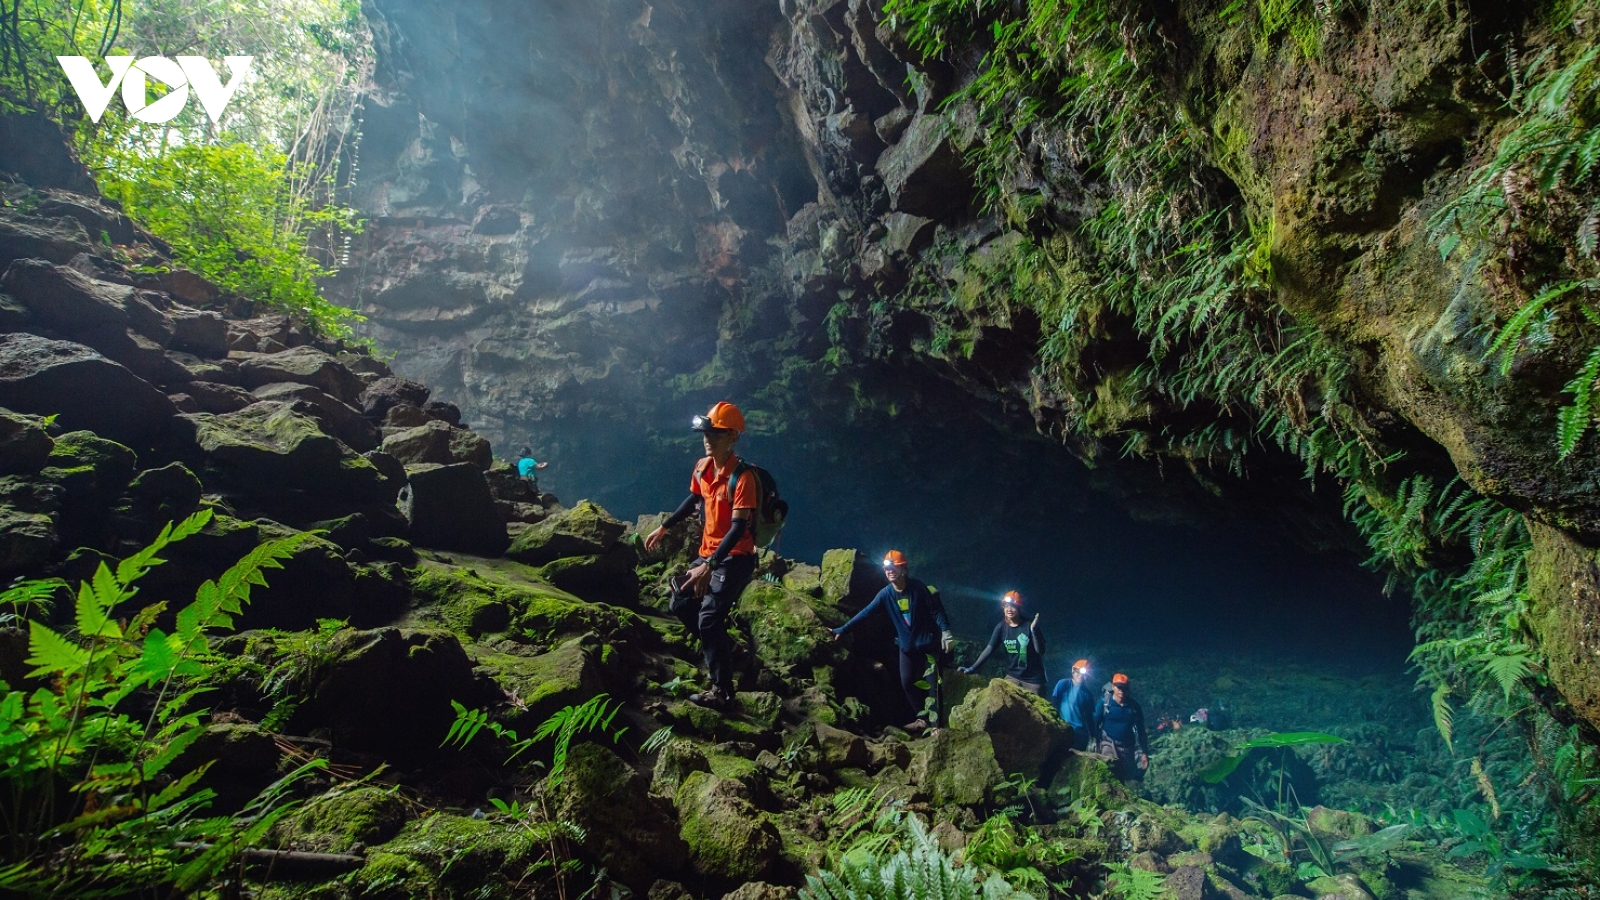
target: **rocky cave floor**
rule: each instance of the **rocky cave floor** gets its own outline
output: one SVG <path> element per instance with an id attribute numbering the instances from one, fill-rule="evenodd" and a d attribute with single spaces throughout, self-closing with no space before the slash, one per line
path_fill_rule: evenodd
<path id="1" fill-rule="evenodd" d="M 0 224 L 0 575 L 77 580 L 147 544 L 163 524 L 208 509 L 213 518 L 146 578 L 136 603 L 185 597 L 263 540 L 310 529 L 321 532 L 273 572 L 218 649 L 229 662 L 216 674 L 207 736 L 189 752 L 218 761 L 206 777 L 221 809 L 235 808 L 302 761 L 327 762 L 294 787 L 301 806 L 276 826 L 268 845 L 302 854 L 245 869 L 246 894 L 263 898 L 580 896 L 672 898 L 791 898 L 808 875 L 870 837 L 894 838 L 897 818 L 920 816 L 944 851 L 995 867 L 1039 897 L 1102 893 L 1108 863 L 1163 873 L 1169 898 L 1448 898 L 1486 891 L 1481 860 L 1453 859 L 1442 823 L 1477 790 L 1460 755 L 1447 752 L 1403 673 L 1338 673 L 1305 662 L 1213 656 L 1200 649 L 1111 648 L 1136 665 L 1150 726 L 1222 699 L 1236 729 L 1189 728 L 1157 736 L 1151 776 L 1137 794 L 1117 785 L 1099 757 L 1066 752 L 1067 733 L 1049 705 L 994 679 L 950 676 L 947 725 L 916 739 L 891 726 L 901 716 L 884 640 L 867 634 L 834 644 L 825 633 L 869 600 L 882 578 L 856 550 L 830 551 L 817 565 L 768 555 L 733 616 L 740 661 L 739 711 L 725 716 L 686 702 L 699 685 L 698 653 L 665 610 L 665 578 L 688 559 L 684 527 L 653 555 L 639 541 L 660 516 L 625 524 L 587 501 L 570 506 L 531 491 L 447 405 L 360 349 L 324 341 L 159 261 L 160 248 L 97 198 L 11 185 Z M 482 731 L 463 748 L 442 746 L 461 705 L 522 736 L 604 692 L 621 708 L 608 727 L 575 733 L 556 779 L 554 740 L 538 740 L 512 760 L 513 741 Z M 1256 754 L 1222 785 L 1204 785 L 1197 773 L 1248 736 L 1311 729 L 1341 734 L 1349 743 Z M 13 623 L 0 633 L 0 678 L 26 688 L 27 634 Z M 1475 741 L 1493 775 L 1513 744 L 1463 724 L 1456 746 Z M 1306 842 L 1346 846 L 1332 872 L 1308 876 Z M 1277 806 L 1287 819 L 1242 805 L 1241 796 Z M 65 602 L 47 617 L 64 627 L 72 615 Z M 1397 822 L 1415 826 L 1400 838 L 1379 829 Z"/>

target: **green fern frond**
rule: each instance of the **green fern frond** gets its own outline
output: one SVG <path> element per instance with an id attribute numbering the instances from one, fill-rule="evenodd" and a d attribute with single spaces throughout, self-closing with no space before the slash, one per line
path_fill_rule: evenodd
<path id="1" fill-rule="evenodd" d="M 1449 685 L 1442 683 L 1435 687 L 1430 699 L 1434 722 L 1447 747 L 1453 751 L 1453 722 L 1454 714 L 1453 709 L 1449 701 L 1450 689 Z"/>

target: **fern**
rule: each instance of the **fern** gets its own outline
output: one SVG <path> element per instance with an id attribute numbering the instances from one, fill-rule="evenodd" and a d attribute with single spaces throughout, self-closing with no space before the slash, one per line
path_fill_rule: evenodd
<path id="1" fill-rule="evenodd" d="M 1453 739 L 1454 717 L 1453 709 L 1449 701 L 1450 689 L 1448 684 L 1441 683 L 1435 687 L 1430 699 L 1431 707 L 1436 728 L 1449 748 L 1453 750 Z"/>
<path id="2" fill-rule="evenodd" d="M 1014 889 L 999 875 L 956 865 L 937 845 L 927 828 L 917 816 L 906 816 L 900 834 L 905 847 L 889 857 L 844 858 L 833 870 L 823 870 L 808 876 L 799 896 L 804 900 L 901 900 L 914 897 L 920 900 L 1033 900 L 1031 895 Z"/>
<path id="3" fill-rule="evenodd" d="M 1106 863 L 1107 867 L 1111 874 L 1107 877 L 1107 888 L 1115 895 L 1123 900 L 1154 900 L 1166 894 L 1165 876 L 1160 873 L 1131 867 L 1122 863 Z"/>
<path id="4" fill-rule="evenodd" d="M 1503 655 L 1497 654 L 1483 654 L 1479 658 L 1486 672 L 1503 691 L 1504 697 L 1508 702 L 1513 691 L 1521 681 L 1531 675 L 1536 661 L 1532 655 L 1525 653 L 1508 653 Z"/>

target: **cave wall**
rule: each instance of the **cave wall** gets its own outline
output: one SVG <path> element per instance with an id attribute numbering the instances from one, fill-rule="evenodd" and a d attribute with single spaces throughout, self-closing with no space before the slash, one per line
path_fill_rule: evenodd
<path id="1" fill-rule="evenodd" d="M 504 451 L 529 440 L 555 458 L 609 473 L 609 487 L 670 505 L 678 491 L 648 487 L 681 459 L 681 416 L 724 396 L 743 399 L 755 434 L 777 444 L 815 443 L 829 421 L 890 422 L 912 407 L 935 419 L 950 410 L 1022 437 L 1044 435 L 1115 471 L 1115 454 L 1066 424 L 1083 415 L 1075 397 L 1041 372 L 1040 344 L 1056 326 L 1033 308 L 987 295 L 985 262 L 1010 252 L 1018 235 L 982 202 L 962 147 L 974 140 L 970 109 L 942 103 L 972 73 L 983 48 L 935 61 L 914 55 L 869 0 L 648 4 L 638 0 L 530 5 L 481 0 L 446 8 L 368 0 L 378 46 L 378 88 L 366 104 L 356 202 L 373 220 L 335 291 L 369 317 L 370 334 L 396 355 L 396 369 L 432 384 Z M 1453 475 L 1537 523 L 1532 603 L 1553 679 L 1577 711 L 1597 722 L 1594 617 L 1558 611 L 1600 586 L 1593 566 L 1566 565 L 1600 542 L 1596 439 L 1561 459 L 1550 436 L 1579 344 L 1560 344 L 1503 374 L 1483 359 L 1494 325 L 1522 302 L 1515 286 L 1462 267 L 1480 247 L 1442 259 L 1426 221 L 1494 150 L 1506 116 L 1484 48 L 1516 41 L 1560 40 L 1531 12 L 1416 0 L 1345 13 L 1325 26 L 1320 53 L 1240 36 L 1212 3 L 1130 4 L 1154 19 L 1178 101 L 1216 137 L 1201 177 L 1220 181 L 1268 242 L 1274 303 L 1334 341 L 1350 361 L 1366 419 L 1444 477 Z M 1061 229 L 1089 199 L 1084 173 L 1041 161 L 1035 174 Z M 1097 333 L 1099 394 L 1115 392 L 1121 336 Z M 945 304 L 918 301 L 930 279 L 948 288 Z M 878 448 L 892 459 L 898 436 Z"/>

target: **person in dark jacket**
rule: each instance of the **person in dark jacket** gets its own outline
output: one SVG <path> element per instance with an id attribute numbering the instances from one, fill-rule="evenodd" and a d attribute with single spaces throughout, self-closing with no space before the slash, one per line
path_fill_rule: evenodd
<path id="1" fill-rule="evenodd" d="M 1031 623 L 1025 623 L 1022 618 L 1022 597 L 1017 591 L 1009 591 L 1002 598 L 1003 619 L 996 627 L 988 644 L 972 664 L 960 670 L 968 675 L 977 670 L 996 650 L 1003 648 L 1005 655 L 1005 676 L 1008 681 L 1034 693 L 1041 694 L 1046 675 L 1043 664 L 1044 645 L 1035 628 L 1036 619 Z"/>
<path id="2" fill-rule="evenodd" d="M 836 640 L 880 609 L 890 618 L 896 633 L 896 644 L 899 651 L 899 670 L 903 693 L 913 717 L 906 730 L 916 732 L 930 727 L 924 712 L 926 701 L 923 691 L 916 684 L 931 668 L 937 681 L 937 668 L 943 655 L 953 646 L 954 639 L 947 616 L 937 594 L 922 581 L 909 577 L 908 559 L 899 550 L 889 550 L 882 562 L 888 584 L 869 604 L 842 626 L 830 630 Z"/>
<path id="3" fill-rule="evenodd" d="M 1113 758 L 1113 773 L 1124 782 L 1142 778 L 1148 767 L 1149 744 L 1142 708 L 1131 695 L 1128 676 L 1121 672 L 1114 674 L 1095 710 L 1094 727 L 1099 736 L 1097 751 Z"/>
<path id="4" fill-rule="evenodd" d="M 1079 659 L 1073 664 L 1071 678 L 1058 680 L 1052 692 L 1052 699 L 1058 706 L 1062 717 L 1073 729 L 1071 749 L 1082 751 L 1088 748 L 1093 728 L 1096 699 L 1089 685 L 1090 666 L 1088 659 Z"/>

